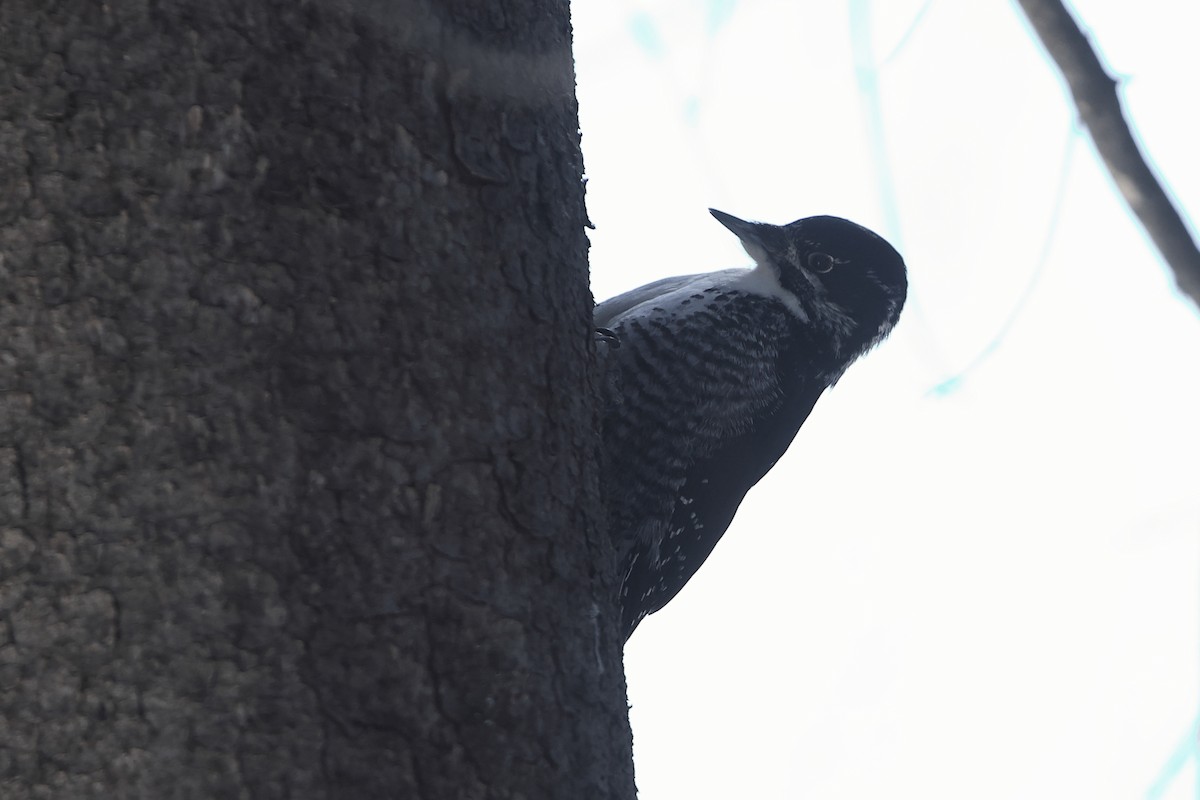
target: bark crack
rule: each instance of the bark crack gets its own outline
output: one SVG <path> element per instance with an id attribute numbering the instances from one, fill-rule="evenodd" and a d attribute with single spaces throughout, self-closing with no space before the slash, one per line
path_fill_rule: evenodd
<path id="1" fill-rule="evenodd" d="M 14 446 L 16 457 L 15 467 L 21 495 L 21 519 L 25 521 L 29 520 L 30 506 L 30 501 L 28 479 L 24 450 L 19 443 Z"/>

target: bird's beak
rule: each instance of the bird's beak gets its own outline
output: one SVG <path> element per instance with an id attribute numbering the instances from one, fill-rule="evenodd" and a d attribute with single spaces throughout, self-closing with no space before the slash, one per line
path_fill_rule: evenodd
<path id="1" fill-rule="evenodd" d="M 758 223 L 745 221 L 724 212 L 710 208 L 710 213 L 723 225 L 737 236 L 744 246 L 749 245 L 762 245 L 757 233 Z"/>

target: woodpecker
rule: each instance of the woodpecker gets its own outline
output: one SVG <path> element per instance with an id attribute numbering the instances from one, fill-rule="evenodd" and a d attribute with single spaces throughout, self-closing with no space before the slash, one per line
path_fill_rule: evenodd
<path id="1" fill-rule="evenodd" d="M 598 304 L 594 313 L 602 371 L 602 487 L 622 579 L 620 595 L 623 634 L 626 641 L 643 618 L 666 605 L 704 562 L 729 525 L 745 495 L 783 455 L 820 396 L 858 358 L 891 333 L 907 295 L 906 267 L 900 254 L 882 237 L 846 219 L 818 215 L 780 226 L 743 220 L 712 208 L 709 213 L 739 238 L 754 266 L 661 279 Z"/>

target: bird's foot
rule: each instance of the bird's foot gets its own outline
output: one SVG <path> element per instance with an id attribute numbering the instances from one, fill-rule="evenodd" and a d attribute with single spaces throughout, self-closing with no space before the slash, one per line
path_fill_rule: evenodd
<path id="1" fill-rule="evenodd" d="M 618 349 L 621 345 L 620 337 L 610 329 L 601 327 L 595 328 L 596 341 L 599 343 L 602 342 L 610 346 L 614 349 Z"/>

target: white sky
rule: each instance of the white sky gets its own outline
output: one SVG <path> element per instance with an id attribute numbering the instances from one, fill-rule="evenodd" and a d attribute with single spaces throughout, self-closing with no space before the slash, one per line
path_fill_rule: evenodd
<path id="1" fill-rule="evenodd" d="M 1012 3 L 908 0 L 803 3 L 790 0 L 575 0 L 573 13 L 592 244 L 593 289 L 598 300 L 662 276 L 748 264 L 735 239 L 706 213 L 707 206 L 779 224 L 821 212 L 846 216 L 886 234 L 907 258 L 910 302 L 894 335 L 826 394 L 785 458 L 749 497 L 714 555 L 671 606 L 641 624 L 625 653 L 641 800 L 728 798 L 1199 798 L 1194 757 L 1178 770 L 1168 766 L 1194 724 L 1200 700 L 1200 315 L 1175 291 L 1168 273 L 1113 190 L 1075 116 L 1059 78 Z M 1200 218 L 1199 2 L 1082 0 L 1074 5 L 1116 75 L 1145 146 L 1184 207 Z M 889 212 L 854 66 L 852 18 L 877 62 L 885 148 L 896 199 Z M 945 386 L 990 345 L 990 354 Z"/>

